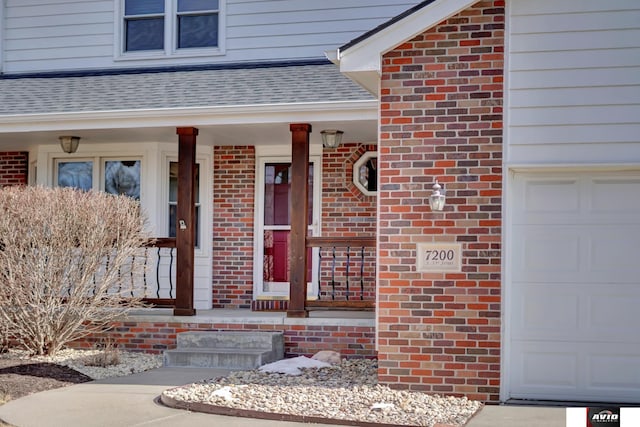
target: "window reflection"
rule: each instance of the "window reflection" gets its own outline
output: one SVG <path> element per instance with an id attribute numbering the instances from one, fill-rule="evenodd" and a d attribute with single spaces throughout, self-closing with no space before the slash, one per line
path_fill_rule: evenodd
<path id="1" fill-rule="evenodd" d="M 92 190 L 93 184 L 93 161 L 85 161 L 83 162 L 58 162 L 57 185 L 61 187 L 71 187 L 86 191 Z"/>
<path id="2" fill-rule="evenodd" d="M 140 161 L 105 161 L 105 192 L 118 195 L 126 195 L 136 200 L 140 200 Z"/>

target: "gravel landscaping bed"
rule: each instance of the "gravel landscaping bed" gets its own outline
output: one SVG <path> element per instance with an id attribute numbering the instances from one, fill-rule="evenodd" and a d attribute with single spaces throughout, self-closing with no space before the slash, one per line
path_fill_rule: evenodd
<path id="1" fill-rule="evenodd" d="M 93 380 L 126 375 L 162 366 L 162 356 L 139 353 L 119 352 L 120 363 L 109 366 L 90 366 L 91 361 L 101 354 L 101 350 L 77 350 L 67 349 L 60 352 L 55 356 L 45 356 L 29 357 L 25 351 L 12 350 L 0 354 L 0 405 L 9 401 L 34 393 L 72 385 Z"/>
<path id="2" fill-rule="evenodd" d="M 483 406 L 480 402 L 459 398 L 396 390 L 377 384 L 376 361 L 363 359 L 344 361 L 338 365 L 317 369 L 302 369 L 302 375 L 296 376 L 277 373 L 268 373 L 257 370 L 235 372 L 226 377 L 208 380 L 167 390 L 162 395 L 163 402 L 190 409 L 216 413 L 235 413 L 227 411 L 216 411 L 215 408 L 229 408 L 237 410 L 236 414 L 256 415 L 255 411 L 264 413 L 290 415 L 282 419 L 299 419 L 308 421 L 331 420 L 341 420 L 353 423 L 428 426 L 462 426 Z M 205 407 L 210 406 L 211 412 Z"/>
<path id="3" fill-rule="evenodd" d="M 263 372 L 259 370 L 233 372 L 225 377 L 204 380 L 200 382 L 166 390 L 160 398 L 171 406 L 206 412 L 253 417 L 355 425 L 409 425 L 434 427 L 463 426 L 483 406 L 480 402 L 459 398 L 396 390 L 377 384 L 376 361 L 363 359 L 344 360 L 338 365 L 320 368 L 303 368 L 301 376 Z M 120 364 L 108 366 L 90 366 L 100 350 L 64 350 L 55 356 L 29 357 L 24 352 L 12 351 L 0 355 L 0 403 L 32 393 L 98 379 L 132 374 L 161 366 L 163 357 L 156 355 L 120 352 Z"/>
<path id="4" fill-rule="evenodd" d="M 113 365 L 103 366 L 94 366 L 96 358 L 102 354 L 103 350 L 89 350 L 63 349 L 54 356 L 35 356 L 29 357 L 26 352 L 18 350 L 11 350 L 8 352 L 0 355 L 0 359 L 16 359 L 31 363 L 43 363 L 54 364 L 67 367 L 79 372 L 94 380 L 127 375 L 144 371 L 162 366 L 162 356 L 143 353 L 137 353 L 122 351 L 118 352 L 119 363 Z"/>

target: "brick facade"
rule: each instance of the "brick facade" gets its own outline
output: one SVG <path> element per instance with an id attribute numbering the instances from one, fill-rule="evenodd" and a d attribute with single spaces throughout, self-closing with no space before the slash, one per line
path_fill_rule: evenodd
<path id="1" fill-rule="evenodd" d="M 456 395 L 487 401 L 498 401 L 500 369 L 502 132 L 504 1 L 482 1 L 384 55 L 382 69 L 379 156 L 379 290 L 378 311 L 379 379 L 392 387 Z M 449 242 L 462 244 L 462 273 L 423 273 L 416 270 L 416 245 L 422 242 Z M 430 212 L 428 198 L 436 178 L 442 183 L 448 196 L 444 213 Z"/>
<path id="2" fill-rule="evenodd" d="M 253 301 L 253 267 L 256 152 L 253 146 L 220 146 L 214 148 L 213 265 L 213 308 L 252 308 L 256 310 L 287 310 L 287 301 Z M 353 165 L 366 151 L 376 151 L 376 145 L 350 143 L 333 150 L 324 150 L 322 162 L 322 235 L 327 237 L 346 236 L 375 236 L 376 224 L 376 197 L 366 196 L 353 184 Z M 367 298 L 373 299 L 375 292 L 375 266 L 373 262 L 375 254 L 370 251 L 366 253 L 368 263 L 365 270 Z M 335 281 L 344 283 L 345 266 L 338 265 Z M 323 284 L 328 282 L 327 270 L 323 264 Z M 338 293 L 344 294 L 344 290 L 339 288 Z M 324 259 L 328 259 L 325 250 Z M 352 256 L 358 256 L 354 250 Z"/>
<path id="3" fill-rule="evenodd" d="M 113 323 L 112 329 L 108 332 L 101 334 L 96 334 L 71 343 L 71 346 L 78 348 L 93 348 L 105 338 L 109 337 L 122 349 L 130 351 L 143 351 L 149 353 L 161 354 L 164 350 L 176 347 L 176 333 L 187 331 L 260 331 L 283 332 L 285 340 L 285 356 L 292 357 L 303 355 L 309 357 L 321 350 L 333 350 L 338 351 L 345 357 L 363 357 L 370 358 L 375 357 L 374 338 L 375 332 L 373 326 L 311 325 L 291 325 L 256 323 L 187 323 L 126 321 Z"/>
<path id="4" fill-rule="evenodd" d="M 28 182 L 28 152 L 0 152 L 0 187 L 15 185 L 26 185 Z"/>
<path id="5" fill-rule="evenodd" d="M 213 308 L 250 308 L 253 294 L 254 219 L 255 191 L 255 148 L 251 146 L 219 146 L 214 148 L 213 231 Z"/>
<path id="6" fill-rule="evenodd" d="M 324 150 L 323 154 L 322 201 L 322 235 L 330 237 L 345 236 L 374 236 L 376 232 L 376 197 L 363 194 L 353 183 L 353 167 L 355 163 L 366 151 L 377 151 L 376 145 L 354 144 L 344 144 L 334 150 Z"/>

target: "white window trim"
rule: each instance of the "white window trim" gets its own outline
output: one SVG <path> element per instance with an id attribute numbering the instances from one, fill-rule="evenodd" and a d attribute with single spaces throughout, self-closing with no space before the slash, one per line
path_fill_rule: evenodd
<path id="1" fill-rule="evenodd" d="M 57 167 L 59 163 L 70 162 L 92 162 L 92 189 L 100 191 L 105 191 L 105 174 L 106 170 L 105 165 L 107 161 L 140 161 L 142 166 L 143 155 L 119 155 L 111 153 L 111 154 L 90 155 L 69 157 L 67 156 L 61 156 L 53 157 L 52 168 L 51 172 L 52 176 L 51 185 L 57 187 L 59 167 Z M 143 177 L 141 174 L 140 179 L 140 201 L 142 205 L 143 190 Z"/>
<path id="2" fill-rule="evenodd" d="M 284 163 L 292 161 L 290 145 L 286 146 L 276 146 L 264 147 L 256 146 L 256 155 L 254 233 L 254 283 L 253 300 L 268 299 L 288 299 L 290 292 L 270 292 L 264 291 L 263 280 L 264 237 L 263 233 L 264 225 L 264 175 L 262 171 L 267 163 Z M 314 236 L 318 236 L 321 230 L 322 206 L 321 202 L 322 196 L 322 147 L 320 146 L 319 155 L 312 145 L 309 161 L 314 163 L 314 187 L 313 204 L 318 207 L 313 214 L 311 227 Z M 318 291 L 317 286 L 319 267 L 316 262 L 318 249 L 314 247 L 312 255 L 313 264 L 311 281 L 307 287 L 307 299 L 316 299 Z"/>
<path id="3" fill-rule="evenodd" d="M 204 188 L 206 183 L 212 182 L 211 171 L 205 165 L 212 164 L 209 159 L 205 156 L 197 154 L 195 163 L 199 164 L 199 198 L 200 202 L 196 204 L 200 207 L 200 227 L 199 246 L 195 248 L 195 256 L 200 257 L 209 256 L 211 248 L 211 239 L 206 237 L 212 235 L 211 213 L 203 201 L 208 200 L 212 200 L 211 188 Z M 168 212 L 169 200 L 169 170 L 171 162 L 178 162 L 178 155 L 174 152 L 171 153 L 163 152 L 163 159 L 161 168 L 163 177 L 160 202 L 164 209 L 162 216 L 162 222 L 159 235 L 168 236 L 169 232 L 169 216 Z"/>
<path id="4" fill-rule="evenodd" d="M 220 56 L 226 54 L 226 0 L 219 0 L 218 23 L 218 46 L 207 48 L 189 48 L 177 49 L 177 0 L 165 0 L 165 13 L 164 50 L 126 52 L 124 45 L 124 0 L 114 0 L 114 61 L 158 60 L 164 62 L 174 60 L 180 60 L 184 58 L 211 56 Z"/>

